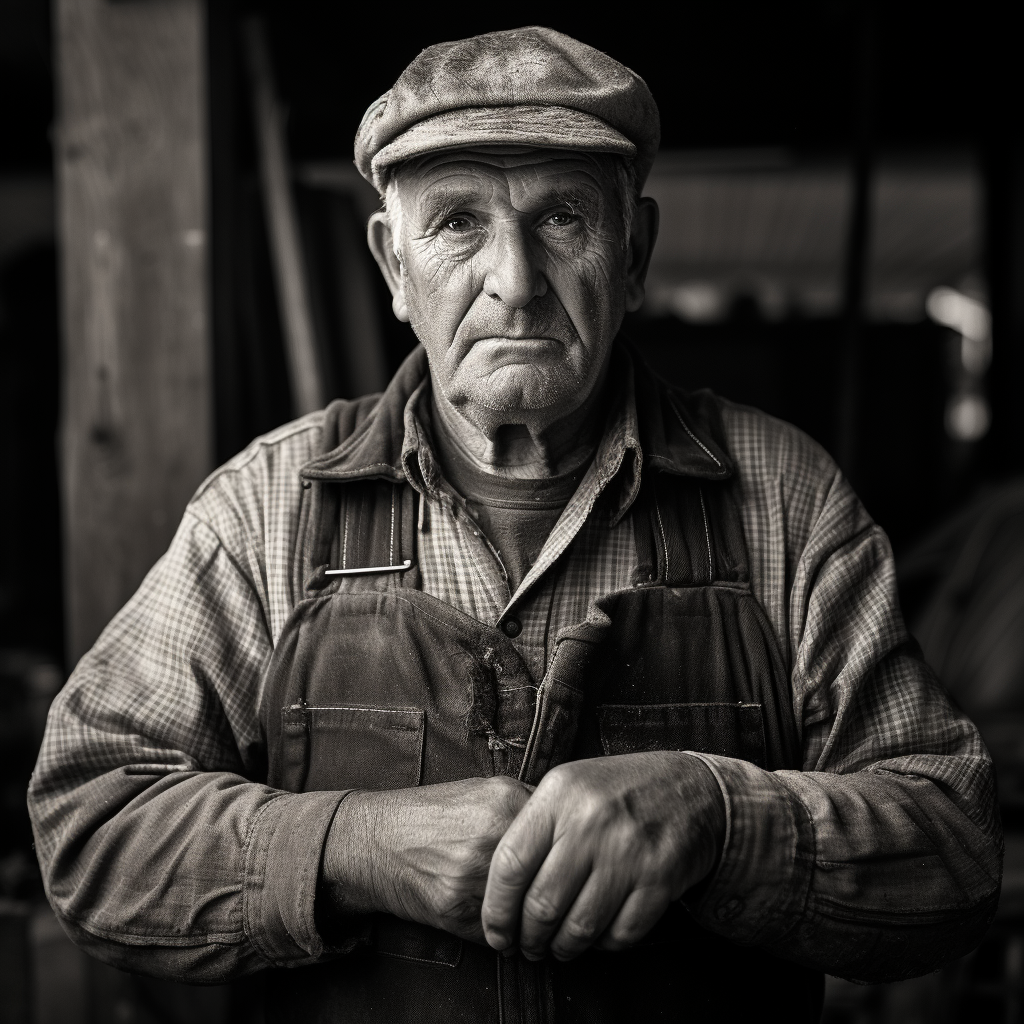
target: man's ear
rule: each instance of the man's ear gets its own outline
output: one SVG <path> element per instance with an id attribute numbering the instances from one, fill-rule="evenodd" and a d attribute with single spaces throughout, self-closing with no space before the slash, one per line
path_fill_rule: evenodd
<path id="1" fill-rule="evenodd" d="M 625 305 L 626 312 L 635 312 L 642 306 L 645 296 L 645 281 L 658 233 L 659 221 L 659 209 L 655 199 L 648 197 L 644 197 L 639 200 L 632 222 L 626 272 Z"/>
<path id="2" fill-rule="evenodd" d="M 401 263 L 396 255 L 391 225 L 387 214 L 383 211 L 378 211 L 371 216 L 367 229 L 367 239 L 370 250 L 392 294 L 392 308 L 397 319 L 404 322 L 409 322 L 409 316 L 405 297 Z"/>

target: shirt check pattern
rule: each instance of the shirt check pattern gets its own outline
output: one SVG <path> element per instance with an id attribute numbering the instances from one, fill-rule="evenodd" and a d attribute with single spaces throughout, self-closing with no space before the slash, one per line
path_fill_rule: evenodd
<path id="1" fill-rule="evenodd" d="M 478 620 L 496 624 L 514 614 L 523 629 L 512 641 L 538 683 L 543 678 L 553 639 L 562 627 L 584 621 L 594 597 L 629 587 L 637 561 L 631 521 L 625 514 L 639 483 L 638 461 L 641 457 L 632 382 L 632 368 L 627 362 L 624 368 L 625 383 L 611 411 L 595 457 L 515 595 L 510 594 L 504 566 L 463 499 L 442 479 L 430 444 L 429 411 L 425 386 L 412 396 L 406 410 L 406 437 L 416 439 L 406 445 L 405 455 L 417 458 L 423 498 L 418 534 L 418 557 L 424 591 Z M 606 490 L 613 492 L 614 506 L 595 512 L 595 506 Z"/>
<path id="2" fill-rule="evenodd" d="M 161 975 L 213 981 L 275 965 L 311 963 L 329 954 L 315 926 L 314 905 L 322 844 L 342 793 L 284 794 L 259 783 L 266 755 L 258 717 L 263 671 L 297 599 L 292 587 L 302 466 L 318 452 L 324 415 L 317 412 L 261 438 L 207 479 L 191 502 L 170 548 L 81 662 L 54 704 L 28 798 L 49 898 L 68 931 L 108 962 Z M 717 872 L 690 901 L 702 924 L 737 941 L 754 942 L 819 969 L 868 980 L 925 971 L 960 951 L 987 924 L 998 894 L 1002 855 L 990 760 L 972 724 L 951 706 L 929 669 L 916 657 L 899 613 L 890 545 L 825 452 L 797 430 L 762 413 L 721 402 L 727 444 L 734 459 L 754 590 L 778 637 L 790 672 L 794 713 L 803 743 L 803 772 L 766 772 L 742 760 L 700 754 L 721 784 L 727 811 L 727 839 Z M 513 613 L 523 621 L 520 650 L 538 680 L 558 627 L 582 619 L 594 597 L 629 584 L 636 560 L 627 508 L 639 485 L 640 454 L 631 386 L 625 386 L 590 470 L 517 594 L 510 597 L 499 561 L 461 504 L 433 471 L 412 398 L 406 407 L 406 443 L 415 446 L 425 484 L 419 555 L 424 589 L 475 617 L 492 622 Z"/>

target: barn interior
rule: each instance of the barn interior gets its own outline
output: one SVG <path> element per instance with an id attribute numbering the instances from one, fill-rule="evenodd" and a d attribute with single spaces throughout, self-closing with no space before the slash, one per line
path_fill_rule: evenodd
<path id="1" fill-rule="evenodd" d="M 426 44 L 500 28 L 544 23 L 608 52 L 644 77 L 661 107 L 663 145 L 646 189 L 661 205 L 661 229 L 643 310 L 629 316 L 623 332 L 659 373 L 688 389 L 705 387 L 798 425 L 834 457 L 894 546 L 904 615 L 950 693 L 977 720 L 997 762 L 1007 848 L 1001 909 L 980 949 L 936 976 L 884 987 L 829 980 L 825 1018 L 830 1024 L 1024 1020 L 1024 144 L 1012 34 L 995 7 L 835 1 L 786 5 L 685 5 L 671 12 L 526 3 L 497 11 L 462 5 L 357 9 L 316 0 L 5 0 L 0 12 L 0 652 L 0 1024 L 103 1024 L 260 1021 L 259 980 L 202 989 L 125 975 L 79 954 L 46 908 L 23 798 L 49 704 L 80 657 L 166 547 L 190 495 L 206 474 L 258 435 L 332 399 L 379 391 L 417 341 L 392 314 L 389 294 L 365 246 L 365 221 L 381 200 L 352 167 L 351 142 L 363 112 Z"/>

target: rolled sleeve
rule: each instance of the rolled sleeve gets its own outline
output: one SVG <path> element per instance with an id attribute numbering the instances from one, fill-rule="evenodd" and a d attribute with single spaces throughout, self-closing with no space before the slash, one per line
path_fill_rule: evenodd
<path id="1" fill-rule="evenodd" d="M 814 868 L 814 841 L 810 820 L 799 801 L 771 774 L 745 761 L 715 755 L 695 754 L 714 773 L 722 792 L 726 815 L 726 829 L 720 861 L 710 884 L 701 887 L 699 899 L 691 903 L 691 910 L 702 924 L 741 943 L 762 943 L 780 937 L 805 908 Z"/>
<path id="2" fill-rule="evenodd" d="M 251 944 L 264 959 L 279 966 L 316 962 L 328 952 L 314 920 L 315 902 L 323 848 L 332 820 L 347 791 L 300 794 L 283 794 L 263 805 L 254 820 L 246 841 L 243 898 L 243 921 L 246 934 Z"/>
<path id="3" fill-rule="evenodd" d="M 980 940 L 994 913 L 1000 886 L 1002 848 L 991 761 L 974 725 L 953 705 L 907 633 L 899 609 L 891 551 L 885 534 L 872 522 L 842 475 L 833 475 L 792 565 L 787 599 L 791 661 L 791 697 L 802 744 L 802 770 L 769 771 L 723 756 L 697 754 L 718 779 L 725 805 L 727 826 L 720 862 L 713 876 L 687 897 L 693 913 L 704 926 L 737 942 L 756 944 L 809 967 L 861 981 L 888 981 L 927 973 L 968 952 Z"/>

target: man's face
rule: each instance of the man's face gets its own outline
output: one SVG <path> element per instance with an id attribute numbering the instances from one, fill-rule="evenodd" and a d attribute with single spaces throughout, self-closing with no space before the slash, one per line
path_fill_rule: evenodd
<path id="1" fill-rule="evenodd" d="M 426 349 L 434 382 L 457 409 L 484 428 L 501 423 L 549 424 L 581 406 L 601 378 L 625 309 L 627 250 L 622 210 L 610 162 L 570 153 L 535 151 L 521 155 L 473 153 L 443 154 L 419 166 L 402 169 L 394 185 L 400 205 L 395 245 L 401 255 L 401 290 L 410 323 Z"/>

